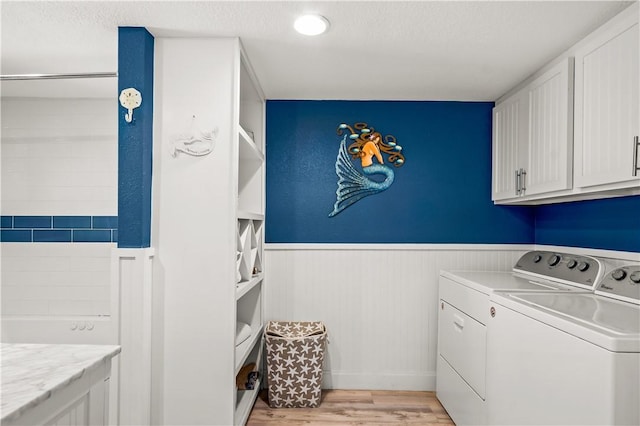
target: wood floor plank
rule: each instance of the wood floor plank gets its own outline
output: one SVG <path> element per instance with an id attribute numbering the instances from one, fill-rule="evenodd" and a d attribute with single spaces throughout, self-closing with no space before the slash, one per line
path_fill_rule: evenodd
<path id="1" fill-rule="evenodd" d="M 247 422 L 247 426 L 294 426 L 303 425 L 307 426 L 358 425 L 420 425 L 424 426 L 435 425 L 454 425 L 436 398 L 434 392 L 400 391 L 336 390 L 323 390 L 321 405 L 316 408 L 270 408 L 268 404 L 268 393 L 265 389 L 260 395 Z"/>

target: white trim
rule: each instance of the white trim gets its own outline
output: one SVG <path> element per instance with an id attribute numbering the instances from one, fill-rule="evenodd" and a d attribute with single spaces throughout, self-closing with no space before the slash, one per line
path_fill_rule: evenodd
<path id="1" fill-rule="evenodd" d="M 370 372 L 360 373 L 325 370 L 323 373 L 323 378 L 322 389 L 354 389 L 387 390 L 422 391 L 436 391 L 436 371 L 416 372 L 412 374 L 384 373 L 371 374 Z"/>
<path id="2" fill-rule="evenodd" d="M 265 251 L 284 250 L 379 250 L 390 251 L 394 250 L 405 251 L 491 251 L 534 250 L 535 244 L 350 244 L 330 243 L 326 244 L 322 243 L 267 243 L 265 246 Z"/>
<path id="3" fill-rule="evenodd" d="M 113 248 L 111 256 L 112 304 L 111 314 L 116 325 L 116 342 L 123 348 L 120 357 L 114 362 L 116 374 L 112 375 L 111 381 L 117 389 L 118 397 L 110 411 L 112 422 L 116 424 L 127 425 L 150 424 L 153 377 L 151 368 L 152 354 L 152 289 L 153 281 L 152 272 L 155 247 L 145 248 Z"/>
<path id="4" fill-rule="evenodd" d="M 640 253 L 591 248 L 537 244 L 413 244 L 369 244 L 309 243 L 266 243 L 265 251 L 321 250 L 368 251 L 375 251 L 379 250 L 386 251 L 528 251 L 535 250 L 556 251 L 566 253 L 640 262 Z"/>

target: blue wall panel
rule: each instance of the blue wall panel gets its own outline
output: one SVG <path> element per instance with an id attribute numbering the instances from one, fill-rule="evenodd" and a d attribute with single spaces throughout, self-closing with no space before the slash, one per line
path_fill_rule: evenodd
<path id="1" fill-rule="evenodd" d="M 540 206 L 536 208 L 535 240 L 537 244 L 543 244 L 640 252 L 640 196 L 625 197 L 599 200 L 595 200 Z"/>
<path id="2" fill-rule="evenodd" d="M 118 224 L 119 234 L 118 247 L 129 248 L 150 247 L 151 221 L 152 141 L 153 119 L 153 90 L 154 38 L 144 27 L 120 27 L 118 34 L 118 93 L 127 88 L 133 87 L 142 94 L 141 106 L 133 110 L 133 120 L 128 124 L 123 117 L 128 111 L 118 104 L 119 112 L 118 124 L 119 122 L 118 199 Z"/>
<path id="3" fill-rule="evenodd" d="M 266 241 L 270 243 L 534 243 L 534 209 L 530 207 L 494 206 L 491 200 L 491 111 L 494 103 L 385 101 L 268 101 L 266 115 L 267 134 L 266 201 Z M 406 160 L 405 166 L 395 169 L 395 183 L 385 191 L 365 198 L 332 218 L 328 217 L 336 200 L 337 179 L 335 164 L 341 137 L 336 134 L 337 125 L 344 123 L 366 122 L 384 135 L 393 134 L 402 147 Z"/>

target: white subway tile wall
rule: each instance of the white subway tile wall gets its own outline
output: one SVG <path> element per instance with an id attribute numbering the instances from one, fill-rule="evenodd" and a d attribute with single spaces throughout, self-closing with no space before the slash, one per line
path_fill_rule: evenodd
<path id="1" fill-rule="evenodd" d="M 106 316 L 110 314 L 110 257 L 114 244 L 108 243 L 74 244 L 70 243 L 3 243 L 1 276 L 2 284 L 2 315 L 65 316 L 83 315 L 96 316 L 101 315 Z"/>
<path id="2" fill-rule="evenodd" d="M 2 152 L 1 167 L 2 215 L 94 215 L 117 216 L 117 172 L 118 168 L 117 115 L 118 109 L 115 99 L 82 99 L 2 98 Z"/>
<path id="3" fill-rule="evenodd" d="M 2 137 L 1 142 L 1 213 L 3 217 L 3 232 L 7 231 L 6 222 L 22 216 L 65 216 L 116 217 L 118 171 L 117 99 L 22 98 L 1 98 Z M 1 265 L 2 316 L 105 316 L 110 314 L 111 251 L 116 245 L 111 242 L 2 242 Z M 33 229 L 38 234 L 28 241 L 36 241 L 42 232 L 58 232 L 55 228 L 67 227 L 72 230 L 62 232 L 75 232 L 76 225 L 67 223 L 59 226 L 52 223 L 50 230 Z M 92 228 L 78 230 L 80 238 L 72 241 L 98 241 L 94 237 L 85 235 Z M 111 237 L 113 242 L 115 229 L 110 229 Z M 48 241 L 60 241 L 56 233 L 56 238 Z"/>

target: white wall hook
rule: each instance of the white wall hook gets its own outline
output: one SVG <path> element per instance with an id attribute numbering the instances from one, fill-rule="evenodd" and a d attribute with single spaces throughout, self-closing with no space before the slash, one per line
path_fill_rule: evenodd
<path id="1" fill-rule="evenodd" d="M 128 88 L 122 90 L 119 97 L 120 104 L 129 111 L 125 115 L 125 121 L 131 124 L 133 117 L 133 110 L 141 105 L 142 101 L 142 96 L 140 92 L 134 88 Z"/>

